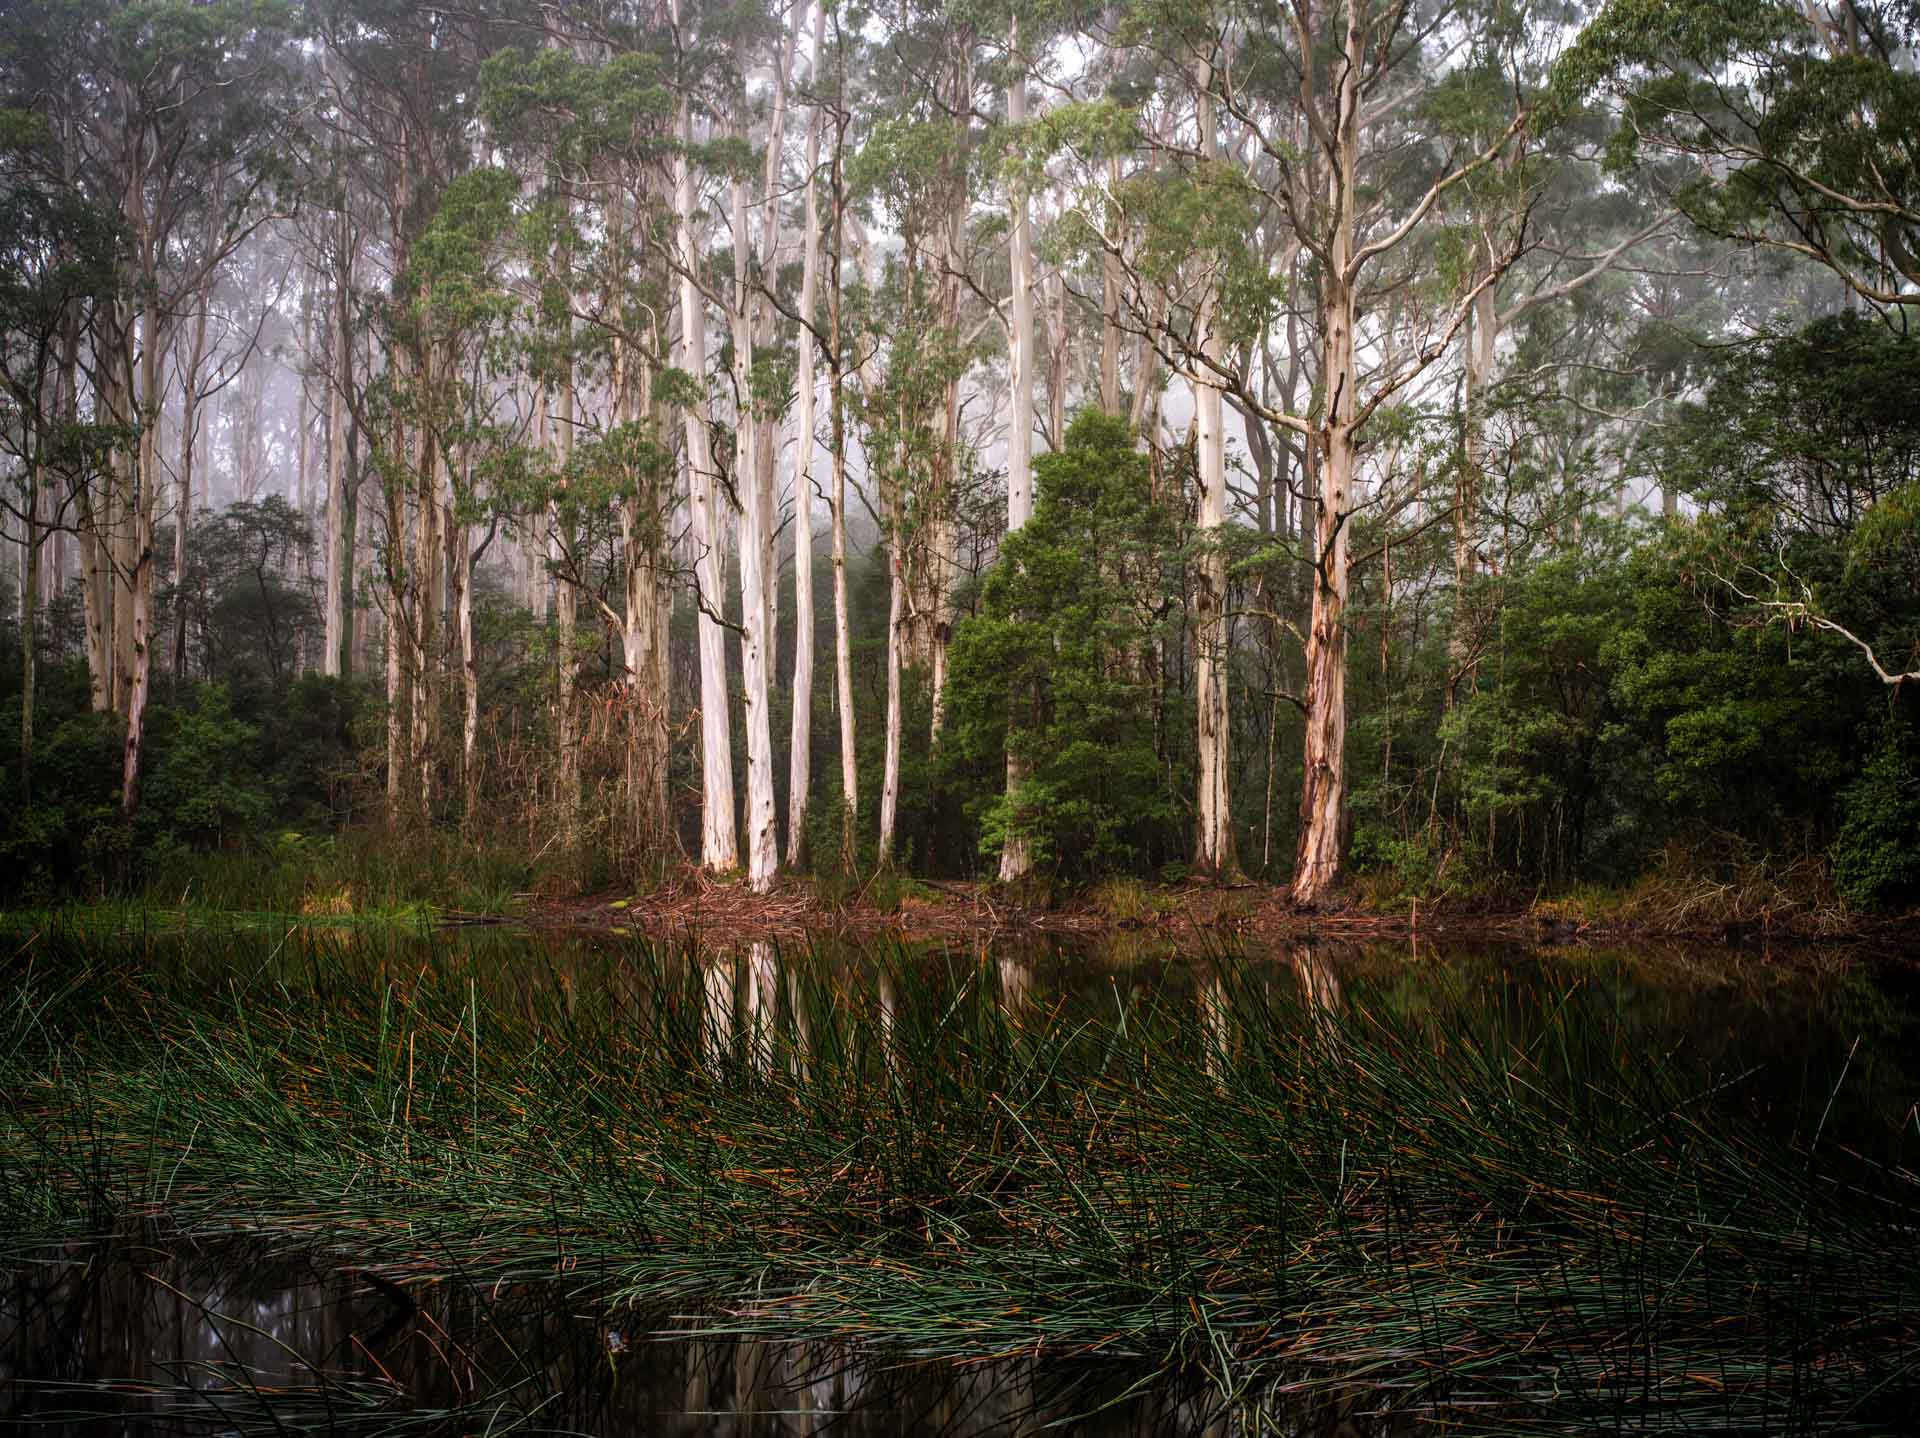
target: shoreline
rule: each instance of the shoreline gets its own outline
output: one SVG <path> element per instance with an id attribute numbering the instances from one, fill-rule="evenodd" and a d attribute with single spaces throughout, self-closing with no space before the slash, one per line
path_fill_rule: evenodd
<path id="1" fill-rule="evenodd" d="M 1744 921 L 1713 919 L 1676 923 L 1640 918 L 1570 916 L 1563 900 L 1504 906 L 1460 900 L 1412 904 L 1405 910 L 1374 908 L 1356 899 L 1332 908 L 1304 911 L 1293 904 L 1284 887 L 1259 883 L 1124 884 L 1117 905 L 1107 885 L 1052 903 L 1025 902 L 996 883 L 899 878 L 890 903 L 871 898 L 872 879 L 844 899 L 825 898 L 807 878 L 784 878 L 765 894 L 755 894 L 743 883 L 684 868 L 656 889 L 634 895 L 616 891 L 563 900 L 527 895 L 525 911 L 511 916 L 442 914 L 449 923 L 518 923 L 663 935 L 702 932 L 753 940 L 810 933 L 927 940 L 967 938 L 981 942 L 1023 936 L 1099 939 L 1126 935 L 1178 941 L 1184 937 L 1226 937 L 1281 942 L 1423 939 L 1588 946 L 1640 941 L 1757 949 L 1773 946 L 1846 946 L 1920 959 L 1920 915 L 1867 916 L 1823 909 Z"/>

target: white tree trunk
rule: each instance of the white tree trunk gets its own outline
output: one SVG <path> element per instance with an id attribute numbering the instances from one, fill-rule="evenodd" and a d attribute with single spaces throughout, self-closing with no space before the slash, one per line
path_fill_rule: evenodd
<path id="1" fill-rule="evenodd" d="M 735 269 L 734 311 L 732 315 L 734 378 L 739 407 L 737 413 L 736 488 L 740 497 L 739 536 L 742 631 L 741 642 L 747 734 L 747 866 L 750 888 L 765 893 L 775 881 L 778 860 L 769 705 L 768 586 L 766 568 L 772 529 L 767 493 L 757 472 L 763 434 L 775 427 L 758 411 L 752 396 L 753 347 L 751 300 L 747 283 L 747 205 L 745 184 L 736 180 L 731 188 Z"/>
<path id="2" fill-rule="evenodd" d="M 706 321 L 701 293 L 693 278 L 701 262 L 693 228 L 693 185 L 690 161 L 684 152 L 675 159 L 675 202 L 682 337 L 682 362 L 703 395 L 685 409 L 685 424 L 692 540 L 695 550 L 695 578 L 700 606 L 698 632 L 703 790 L 702 864 L 712 871 L 726 871 L 738 866 L 724 632 L 719 618 L 724 602 L 721 555 L 721 528 L 715 511 L 714 472 L 704 390 L 706 382 Z M 688 103 L 681 101 L 678 125 L 684 145 L 693 143 Z"/>
<path id="3" fill-rule="evenodd" d="M 1218 273 L 1217 257 L 1209 257 L 1198 325 L 1201 331 L 1201 362 L 1193 368 L 1199 489 L 1198 536 L 1205 547 L 1199 560 L 1195 600 L 1195 675 L 1198 759 L 1196 869 L 1219 876 L 1234 869 L 1230 800 L 1229 719 L 1227 690 L 1228 630 L 1226 615 L 1227 566 L 1222 544 L 1226 519 L 1225 451 L 1221 388 L 1211 365 L 1224 363 L 1225 349 L 1216 317 Z M 1197 79 L 1199 135 L 1203 160 L 1216 158 L 1217 130 L 1211 93 L 1211 65 L 1202 61 Z"/>
<path id="4" fill-rule="evenodd" d="M 830 380 L 832 486 L 830 499 L 831 557 L 833 576 L 836 688 L 841 766 L 842 814 L 841 865 L 850 872 L 857 856 L 858 770 L 852 675 L 846 541 L 846 410 L 842 340 L 842 258 L 845 233 L 843 184 L 841 174 L 841 134 L 837 132 L 834 165 L 834 271 L 830 297 L 829 335 L 833 356 Z"/>
<path id="5" fill-rule="evenodd" d="M 809 119 L 805 153 L 805 173 L 803 257 L 799 308 L 796 449 L 794 500 L 795 632 L 789 764 L 788 862 L 797 868 L 805 861 L 805 822 L 810 794 L 812 697 L 815 661 L 812 523 L 815 440 L 816 342 L 812 331 L 818 296 L 819 223 L 815 174 L 819 164 L 821 109 L 816 105 Z M 816 5 L 811 67 L 817 88 L 824 38 L 825 0 Z"/>
<path id="6" fill-rule="evenodd" d="M 160 476 L 157 444 L 160 409 L 160 338 L 151 314 L 143 326 L 139 395 L 142 423 L 137 450 L 137 492 L 132 496 L 128 578 L 130 619 L 127 627 L 131 649 L 125 700 L 126 730 L 124 748 L 121 803 L 123 816 L 131 816 L 137 808 L 144 749 L 144 718 L 150 687 L 153 642 L 152 613 L 154 520 Z"/>
<path id="7" fill-rule="evenodd" d="M 174 542 L 174 582 L 176 586 L 173 617 L 172 674 L 176 687 L 185 681 L 187 628 L 184 593 L 189 533 L 193 514 L 193 469 L 199 441 L 200 415 L 200 370 L 205 358 L 207 324 L 210 294 L 202 294 L 194 323 L 193 336 L 183 383 Z"/>
<path id="8" fill-rule="evenodd" d="M 479 782 L 476 763 L 479 687 L 472 607 L 473 560 L 469 527 L 463 524 L 450 528 L 451 555 L 454 565 L 455 602 L 463 697 L 461 765 L 462 794 L 469 833 L 475 832 L 478 821 Z M 464 473 L 468 462 L 463 454 L 461 464 Z"/>
<path id="9" fill-rule="evenodd" d="M 887 636 L 887 690 L 885 724 L 885 746 L 878 843 L 878 861 L 884 867 L 892 863 L 897 815 L 902 734 L 902 634 L 905 605 L 905 561 L 900 534 L 904 522 L 896 503 L 889 506 L 889 542 L 890 596 Z"/>
<path id="10" fill-rule="evenodd" d="M 1008 533 L 1019 531 L 1031 517 L 1034 501 L 1032 466 L 1034 389 L 1033 255 L 1029 196 L 1024 181 L 1015 181 L 1012 199 L 1011 272 L 1007 438 Z M 1008 123 L 1017 129 L 1027 120 L 1027 75 L 1019 59 L 1018 24 L 1015 20 L 1010 44 L 1017 64 L 1008 91 Z M 1031 872 L 1031 854 L 1023 836 L 1009 833 L 1000 856 L 999 877 L 1002 882 L 1016 881 Z M 1007 755 L 1007 789 L 1011 799 L 1025 779 L 1023 762 L 1011 752 Z"/>
<path id="11" fill-rule="evenodd" d="M 352 537 L 348 528 L 348 496 L 346 492 L 347 390 L 351 382 L 351 337 L 348 331 L 348 294 L 351 282 L 351 261 L 345 253 L 343 224 L 341 257 L 336 261 L 333 309 L 332 372 L 328 389 L 328 442 L 326 560 L 324 596 L 325 651 L 323 657 L 323 673 L 331 678 L 343 675 L 348 658 L 349 580 L 346 564 Z"/>

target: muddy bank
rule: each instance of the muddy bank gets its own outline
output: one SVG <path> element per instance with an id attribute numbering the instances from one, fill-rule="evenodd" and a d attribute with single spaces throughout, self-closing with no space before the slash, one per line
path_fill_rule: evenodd
<path id="1" fill-rule="evenodd" d="M 984 943 L 1019 934 L 1163 936 L 1167 940 L 1235 937 L 1264 942 L 1419 937 L 1610 945 L 1642 939 L 1744 946 L 1842 944 L 1920 956 L 1920 915 L 1866 916 L 1825 909 L 1738 917 L 1581 912 L 1564 901 L 1503 904 L 1454 900 L 1385 910 L 1355 900 L 1312 911 L 1295 906 L 1285 888 L 1266 884 L 1109 884 L 1054 900 L 989 883 L 885 877 L 833 895 L 806 878 L 784 879 L 766 894 L 755 894 L 743 883 L 684 867 L 659 888 L 640 894 L 613 892 L 567 899 L 529 897 L 519 921 L 745 942 L 814 934 Z M 489 916 L 447 915 L 449 922 L 514 922 Z"/>

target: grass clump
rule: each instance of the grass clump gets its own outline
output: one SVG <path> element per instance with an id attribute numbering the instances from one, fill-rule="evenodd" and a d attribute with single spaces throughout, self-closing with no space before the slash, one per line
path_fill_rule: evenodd
<path id="1" fill-rule="evenodd" d="M 583 1300 L 672 1313 L 703 1334 L 828 1340 L 928 1358 L 1095 1354 L 1204 1380 L 1257 1427 L 1283 1421 L 1302 1401 L 1353 1398 L 1463 1424 L 1555 1430 L 1874 1432 L 1911 1399 L 1918 1274 L 1904 1261 L 1912 1177 L 1728 1122 L 1692 1072 L 1651 1059 L 1632 1028 L 1577 987 L 1524 1039 L 1500 1011 L 1397 1010 L 1359 990 L 1233 966 L 1112 994 L 1107 1016 L 1028 1002 L 992 962 L 885 953 L 865 967 L 757 947 L 719 959 L 637 945 L 591 950 L 414 943 L 373 932 L 332 947 L 298 936 L 217 935 L 191 956 L 155 943 L 108 951 L 56 930 L 15 970 L 0 1033 L 0 1224 L 16 1257 L 128 1223 L 333 1252 L 374 1271 L 493 1284 L 561 1280 Z"/>

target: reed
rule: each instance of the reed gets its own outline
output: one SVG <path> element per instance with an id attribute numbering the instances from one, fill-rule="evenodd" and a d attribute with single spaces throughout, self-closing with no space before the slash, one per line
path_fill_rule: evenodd
<path id="1" fill-rule="evenodd" d="M 158 1235 L 245 1236 L 402 1277 L 563 1286 L 580 1300 L 670 1314 L 679 1332 L 842 1342 L 910 1356 L 974 1360 L 1017 1354 L 1104 1357 L 1206 1385 L 1256 1422 L 1333 1399 L 1439 1417 L 1470 1431 L 1873 1432 L 1899 1422 L 1917 1388 L 1911 1173 L 1843 1152 L 1818 1129 L 1797 1142 L 1740 1121 L 1737 1089 L 1649 1053 L 1620 1015 L 1576 986 L 1523 1033 L 1498 1011 L 1401 1005 L 1351 984 L 1336 1007 L 1310 974 L 1218 961 L 1089 1000 L 1034 1003 L 988 959 L 887 950 L 860 961 L 758 949 L 723 960 L 636 943 L 588 948 L 294 928 L 120 942 L 49 928 L 13 961 L 0 1037 L 0 1228 L 15 1259 L 135 1223 Z"/>

